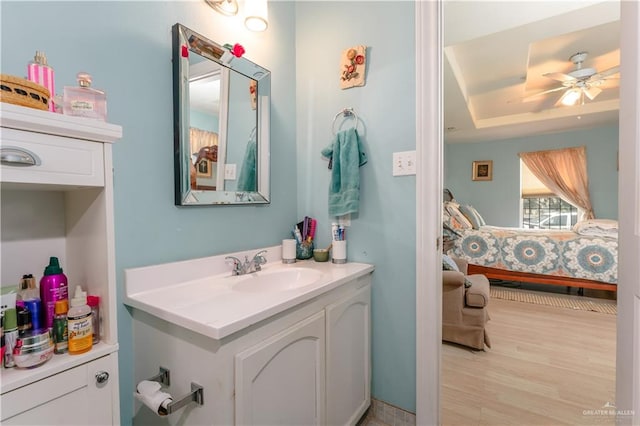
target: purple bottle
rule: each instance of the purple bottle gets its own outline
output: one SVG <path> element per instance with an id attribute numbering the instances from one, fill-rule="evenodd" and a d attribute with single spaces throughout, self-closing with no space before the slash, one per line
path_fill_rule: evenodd
<path id="1" fill-rule="evenodd" d="M 43 326 L 50 329 L 53 327 L 53 319 L 55 315 L 55 301 L 68 299 L 68 287 L 67 278 L 64 274 L 57 257 L 50 257 L 50 262 L 44 271 L 44 275 L 40 281 L 40 297 L 42 306 Z"/>

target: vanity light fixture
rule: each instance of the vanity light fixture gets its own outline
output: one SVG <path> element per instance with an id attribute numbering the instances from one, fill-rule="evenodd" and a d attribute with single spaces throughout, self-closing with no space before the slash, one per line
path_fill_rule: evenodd
<path id="1" fill-rule="evenodd" d="M 268 13 L 267 0 L 245 0 L 245 25 L 248 30 L 258 32 L 265 31 L 268 26 Z M 204 0 L 206 4 L 216 11 L 226 16 L 234 16 L 238 14 L 239 9 L 238 0 Z"/>
<path id="2" fill-rule="evenodd" d="M 268 26 L 268 13 L 267 0 L 245 0 L 245 25 L 249 30 L 257 32 L 265 31 Z"/>
<path id="3" fill-rule="evenodd" d="M 237 0 L 204 0 L 211 8 L 220 13 L 226 16 L 234 16 L 238 13 L 239 9 Z"/>

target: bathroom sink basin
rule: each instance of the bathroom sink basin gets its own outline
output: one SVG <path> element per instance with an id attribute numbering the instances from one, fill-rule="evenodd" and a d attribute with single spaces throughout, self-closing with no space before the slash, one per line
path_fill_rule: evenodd
<path id="1" fill-rule="evenodd" d="M 266 292 L 275 292 L 293 290 L 316 283 L 322 276 L 321 272 L 311 269 L 295 267 L 291 268 L 270 271 L 262 271 L 242 276 L 240 281 L 232 286 L 232 290 L 242 292 L 249 292 L 253 293 Z"/>

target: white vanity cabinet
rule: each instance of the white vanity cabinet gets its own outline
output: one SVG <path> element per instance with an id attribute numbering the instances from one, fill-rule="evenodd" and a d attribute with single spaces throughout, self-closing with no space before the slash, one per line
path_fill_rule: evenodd
<path id="1" fill-rule="evenodd" d="M 169 425 L 355 425 L 370 404 L 370 303 L 372 266 L 356 263 L 341 265 L 319 264 L 309 261 L 305 264 L 330 277 L 339 277 L 340 283 L 327 284 L 329 288 L 268 317 L 218 339 L 173 323 L 172 317 L 152 308 L 151 302 L 165 296 L 165 290 L 145 291 L 128 299 L 137 306 L 132 309 L 136 382 L 158 375 L 160 366 L 171 371 L 171 384 L 166 390 L 175 398 L 187 393 L 191 382 L 195 382 L 204 388 L 204 404 L 200 406 L 193 404 L 163 419 Z M 211 285 L 199 280 L 179 287 L 182 295 L 173 298 L 178 310 L 193 319 L 202 308 L 213 312 L 211 319 L 223 315 L 224 304 L 214 307 L 213 297 L 221 297 L 227 305 L 237 296 L 221 290 L 217 296 Z M 189 286 L 206 286 L 210 296 L 205 308 L 196 300 L 189 302 L 184 298 Z M 149 408 L 137 403 L 134 424 L 151 424 L 159 420 Z M 259 294 L 250 293 L 244 300 L 245 305 L 278 296 L 271 293 Z M 290 294 L 301 295 L 303 291 L 292 290 Z"/>
<path id="2" fill-rule="evenodd" d="M 31 273 L 39 281 L 50 256 L 58 257 L 68 281 L 70 296 L 78 284 L 89 294 L 100 296 L 101 341 L 88 352 L 79 355 L 57 354 L 43 365 L 31 369 L 1 368 L 1 424 L 101 424 L 119 424 L 119 416 L 115 266 L 113 210 L 112 144 L 123 135 L 121 127 L 95 120 L 73 117 L 2 103 L 0 107 L 0 144 L 2 159 L 0 170 L 1 194 L 1 281 L 3 285 L 15 286 L 23 274 Z"/>
<path id="3" fill-rule="evenodd" d="M 235 366 L 236 423 L 240 425 L 278 425 L 285 424 L 308 425 L 355 425 L 370 405 L 370 286 L 367 285 L 329 305 L 322 311 L 305 320 L 237 355 Z"/>

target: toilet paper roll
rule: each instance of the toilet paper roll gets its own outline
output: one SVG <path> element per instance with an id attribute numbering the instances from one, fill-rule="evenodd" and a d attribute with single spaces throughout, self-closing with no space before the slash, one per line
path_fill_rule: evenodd
<path id="1" fill-rule="evenodd" d="M 283 263 L 294 263 L 296 260 L 296 239 L 284 239 L 282 242 L 282 259 Z"/>
<path id="2" fill-rule="evenodd" d="M 173 400 L 172 396 L 168 393 L 162 392 L 160 383 L 153 381 L 144 380 L 137 384 L 135 397 L 154 412 L 160 416 L 166 416 L 168 413 L 167 407 Z"/>
<path id="3" fill-rule="evenodd" d="M 346 240 L 341 240 L 337 241 L 332 241 L 332 262 L 337 264 L 346 263 L 347 255 L 347 244 Z"/>

